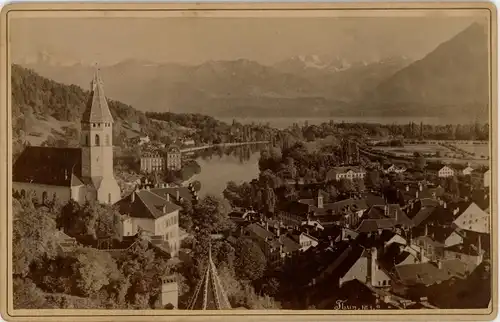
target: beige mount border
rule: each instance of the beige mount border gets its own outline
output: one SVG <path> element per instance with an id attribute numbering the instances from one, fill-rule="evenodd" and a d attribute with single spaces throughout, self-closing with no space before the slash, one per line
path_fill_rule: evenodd
<path id="1" fill-rule="evenodd" d="M 11 253 L 11 141 L 10 99 L 9 20 L 12 16 L 21 17 L 153 17 L 166 16 L 189 17 L 301 17 L 365 15 L 370 16 L 399 16 L 421 14 L 429 14 L 446 16 L 474 11 L 483 11 L 489 18 L 490 54 L 490 121 L 490 148 L 493 173 L 497 174 L 497 101 L 497 14 L 495 4 L 488 2 L 414 2 L 398 3 L 394 2 L 352 3 L 172 3 L 48 3 L 19 3 L 6 5 L 1 12 L 0 27 L 1 34 L 0 39 L 0 152 L 1 157 L 0 177 L 8 180 L 0 180 L 0 243 L 1 251 L 0 280 L 1 284 L 0 301 L 0 311 L 3 319 L 9 321 L 46 320 L 95 321 L 119 320 L 124 321 L 163 321 L 168 320 L 189 321 L 193 320 L 202 321 L 223 319 L 288 321 L 303 320 L 327 321 L 332 319 L 347 320 L 445 320 L 492 320 L 497 315 L 498 291 L 497 285 L 498 275 L 497 269 L 493 269 L 492 288 L 492 301 L 489 309 L 468 310 L 342 311 L 326 311 L 322 310 L 304 311 L 279 310 L 275 311 L 260 310 L 244 311 L 237 310 L 227 311 L 217 311 L 127 310 L 13 310 L 12 295 L 11 263 L 9 257 Z M 493 215 L 491 241 L 493 247 L 492 266 L 498 268 L 498 238 L 496 228 L 498 224 L 496 199 L 492 197 L 491 208 Z M 498 196 L 496 174 L 493 180 L 491 195 Z"/>

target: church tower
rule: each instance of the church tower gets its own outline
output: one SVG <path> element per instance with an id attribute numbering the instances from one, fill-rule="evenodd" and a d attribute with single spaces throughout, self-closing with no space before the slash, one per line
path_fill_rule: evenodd
<path id="1" fill-rule="evenodd" d="M 82 178 L 87 187 L 86 200 L 97 200 L 101 203 L 115 204 L 120 198 L 120 189 L 114 176 L 113 167 L 113 119 L 107 103 L 103 88 L 103 84 L 97 68 L 94 77 L 91 83 L 91 94 L 81 121 L 82 176 Z"/>

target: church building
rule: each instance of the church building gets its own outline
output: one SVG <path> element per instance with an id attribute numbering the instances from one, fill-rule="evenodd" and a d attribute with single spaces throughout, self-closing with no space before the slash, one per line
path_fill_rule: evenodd
<path id="1" fill-rule="evenodd" d="M 32 194 L 40 203 L 56 198 L 65 203 L 71 199 L 81 203 L 95 200 L 101 203 L 114 204 L 121 198 L 121 192 L 113 171 L 113 118 L 109 109 L 103 88 L 103 83 L 97 70 L 91 83 L 91 94 L 81 120 L 81 140 L 79 148 L 66 148 L 30 146 L 25 148 L 13 165 L 13 190 L 21 195 Z"/>

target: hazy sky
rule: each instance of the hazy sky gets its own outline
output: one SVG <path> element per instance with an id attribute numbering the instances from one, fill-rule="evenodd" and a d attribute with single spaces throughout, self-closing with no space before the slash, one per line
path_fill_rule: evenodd
<path id="1" fill-rule="evenodd" d="M 138 59 L 159 62 L 178 62 L 194 64 L 209 60 L 227 60 L 245 58 L 268 64 L 297 55 L 317 54 L 342 57 L 348 60 L 369 60 L 402 55 L 418 59 L 434 49 L 440 43 L 449 39 L 479 18 L 472 16 L 447 17 L 442 15 L 416 17 L 387 17 L 257 18 L 177 17 L 155 18 L 14 18 L 10 20 L 12 61 L 20 63 L 32 59 L 41 51 L 49 52 L 61 63 L 75 62 L 109 64 L 129 59 Z"/>

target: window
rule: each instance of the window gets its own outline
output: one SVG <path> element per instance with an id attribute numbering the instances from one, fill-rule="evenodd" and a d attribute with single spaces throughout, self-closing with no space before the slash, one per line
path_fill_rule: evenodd
<path id="1" fill-rule="evenodd" d="M 110 144 L 110 140 L 109 135 L 108 133 L 106 136 L 106 141 L 105 142 L 108 147 Z"/>
<path id="2" fill-rule="evenodd" d="M 96 134 L 95 137 L 95 145 L 98 146 L 100 145 L 100 138 L 98 134 Z"/>
<path id="3" fill-rule="evenodd" d="M 85 145 L 88 146 L 89 144 L 89 140 L 88 135 L 85 135 Z"/>

